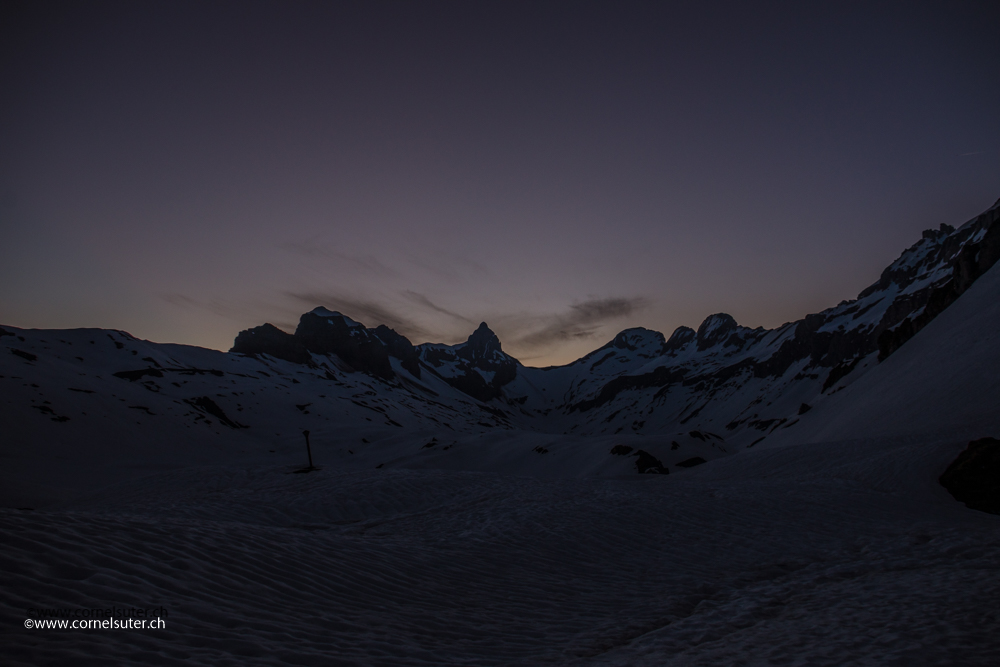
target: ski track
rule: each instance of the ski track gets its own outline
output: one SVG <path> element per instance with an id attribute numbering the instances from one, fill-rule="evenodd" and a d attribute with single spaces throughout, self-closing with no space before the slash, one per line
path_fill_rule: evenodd
<path id="1" fill-rule="evenodd" d="M 400 470 L 299 475 L 267 467 L 176 471 L 123 484 L 77 505 L 78 511 L 0 511 L 5 595 L 0 606 L 7 664 L 155 664 L 440 665 L 993 664 L 1000 645 L 1000 519 L 963 508 L 937 486 L 933 473 L 962 443 L 883 440 L 762 451 L 711 463 L 684 475 L 646 476 L 631 480 L 544 480 L 471 472 Z M 111 605 L 168 608 L 167 629 L 154 631 L 24 630 L 22 624 L 28 607 L 99 607 Z"/>

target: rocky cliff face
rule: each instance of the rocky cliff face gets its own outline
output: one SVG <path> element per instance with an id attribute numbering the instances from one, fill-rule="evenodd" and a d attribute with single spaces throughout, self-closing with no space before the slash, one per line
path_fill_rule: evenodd
<path id="1" fill-rule="evenodd" d="M 265 354 L 288 361 L 305 364 L 311 363 L 312 355 L 335 355 L 350 368 L 386 380 L 392 379 L 395 375 L 389 360 L 390 356 L 399 359 L 403 367 L 417 378 L 421 375 L 416 351 L 407 339 L 383 325 L 371 330 L 338 312 L 319 307 L 301 316 L 295 335 L 286 333 L 269 324 L 240 332 L 230 352 L 251 355 Z"/>
<path id="2" fill-rule="evenodd" d="M 311 359 L 309 352 L 301 340 L 279 329 L 273 325 L 267 323 L 263 325 L 242 331 L 238 335 L 230 352 L 254 356 L 258 355 L 267 354 L 276 358 L 302 364 L 309 363 Z"/>

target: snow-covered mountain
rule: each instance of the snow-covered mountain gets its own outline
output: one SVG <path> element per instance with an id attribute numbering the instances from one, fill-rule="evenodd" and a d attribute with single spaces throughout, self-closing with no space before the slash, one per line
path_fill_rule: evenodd
<path id="1" fill-rule="evenodd" d="M 928 231 L 883 272 L 880 279 L 852 300 L 772 330 L 741 328 L 729 314 L 710 315 L 696 330 L 680 326 L 666 341 L 660 333 L 637 328 L 623 332 L 605 346 L 568 366 L 548 369 L 519 369 L 516 379 L 504 389 L 508 398 L 519 402 L 526 414 L 543 415 L 563 430 L 580 433 L 660 432 L 689 427 L 720 433 L 731 443 L 750 447 L 778 429 L 793 427 L 798 417 L 890 355 L 957 298 L 1000 257 L 1000 202 L 956 230 L 944 224 L 937 231 Z"/>
<path id="2" fill-rule="evenodd" d="M 634 328 L 575 363 L 552 369 L 525 368 L 503 352 L 498 339 L 483 325 L 463 345 L 412 345 L 381 327 L 372 329 L 323 308 L 306 314 L 294 335 L 266 325 L 240 334 L 238 353 L 150 343 L 117 331 L 0 329 L 0 548 L 5 665 L 79 664 L 99 655 L 117 663 L 176 664 L 522 665 L 874 664 L 993 665 L 1000 646 L 995 601 L 1000 592 L 1000 527 L 996 516 L 968 508 L 937 481 L 970 441 L 1000 434 L 1000 308 L 995 209 L 958 230 L 933 233 L 902 255 L 859 299 L 772 331 L 749 330 L 720 314 L 666 337 Z M 167 627 L 153 631 L 74 630 L 31 625 L 111 608 L 163 609 Z M 787 408 L 799 422 L 761 430 L 753 423 Z M 318 468 L 304 475 L 306 429 Z M 748 450 L 741 443 L 767 433 L 767 441 Z"/>
<path id="3" fill-rule="evenodd" d="M 484 322 L 463 345 L 424 344 L 413 348 L 405 338 L 385 328 L 367 329 L 343 316 L 320 308 L 304 316 L 294 336 L 277 332 L 288 339 L 303 341 L 304 347 L 293 356 L 286 353 L 287 344 L 250 346 L 247 339 L 263 327 L 239 334 L 233 352 L 264 353 L 299 362 L 304 349 L 320 354 L 332 351 L 355 368 L 386 379 L 393 376 L 387 358 L 407 359 L 410 375 L 431 374 L 490 407 L 500 422 L 535 431 L 595 435 L 675 433 L 694 430 L 715 433 L 733 445 L 752 446 L 777 430 L 795 426 L 797 418 L 890 355 L 959 296 L 1000 257 L 1000 202 L 957 229 L 947 225 L 928 231 L 883 272 L 880 279 L 851 300 L 772 330 L 744 328 L 724 312 L 707 317 L 696 330 L 681 326 L 667 339 L 661 333 L 640 328 L 623 331 L 607 344 L 569 365 L 542 369 L 525 367 L 502 351 L 500 341 Z M 361 341 L 380 351 L 361 360 L 354 347 L 326 343 L 316 334 L 306 335 L 321 316 L 327 319 L 330 340 Z M 355 339 L 334 332 L 352 330 Z"/>
<path id="4" fill-rule="evenodd" d="M 989 270 L 1000 254 L 1000 203 L 957 229 L 946 226 L 926 232 L 855 299 L 772 330 L 743 328 L 727 314 L 711 315 L 695 329 L 681 326 L 669 336 L 642 328 L 625 330 L 603 346 L 569 365 L 547 368 L 527 368 L 502 350 L 501 342 L 484 322 L 461 345 L 414 344 L 386 326 L 369 328 L 340 313 L 319 307 L 303 315 L 293 335 L 268 324 L 240 332 L 230 353 L 138 340 L 123 332 L 91 329 L 59 331 L 0 328 L 0 381 L 4 386 L 2 409 L 9 439 L 50 450 L 69 467 L 92 465 L 71 443 L 96 442 L 122 450 L 122 457 L 149 462 L 169 450 L 172 461 L 182 449 L 194 461 L 234 453 L 299 461 L 303 445 L 302 431 L 309 430 L 319 459 L 330 465 L 353 467 L 435 467 L 507 471 L 546 476 L 611 476 L 642 471 L 677 472 L 694 463 L 728 455 L 794 429 L 803 416 L 886 359 Z M 13 458 L 30 455 L 13 447 Z"/>

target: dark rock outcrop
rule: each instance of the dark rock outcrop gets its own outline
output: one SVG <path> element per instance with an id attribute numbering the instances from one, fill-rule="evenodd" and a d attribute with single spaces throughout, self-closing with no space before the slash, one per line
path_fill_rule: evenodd
<path id="1" fill-rule="evenodd" d="M 311 352 L 325 355 L 334 354 L 339 357 L 355 371 L 365 372 L 377 377 L 388 380 L 394 377 L 386 347 L 376 336 L 362 325 L 352 321 L 338 313 L 329 312 L 323 313 L 318 309 L 301 316 L 300 321 L 294 336 Z"/>
<path id="2" fill-rule="evenodd" d="M 234 429 L 247 428 L 246 426 L 230 419 L 218 404 L 213 401 L 210 397 L 203 396 L 189 399 L 185 399 L 185 402 L 200 411 L 208 414 L 216 418 L 219 422 L 228 427 Z"/>
<path id="3" fill-rule="evenodd" d="M 931 259 L 946 262 L 951 274 L 947 282 L 920 290 L 897 300 L 886 314 L 876 331 L 880 362 L 884 360 L 949 306 L 1000 259 L 1000 207 L 995 206 L 979 216 L 960 234 L 954 234 L 954 228 L 943 224 L 939 230 L 926 230 L 920 243 L 940 243 L 929 255 Z M 925 263 L 919 263 L 904 270 L 893 270 L 892 266 L 886 269 L 879 282 L 866 290 L 893 283 L 905 284 Z"/>
<path id="4" fill-rule="evenodd" d="M 301 316 L 295 334 L 288 334 L 268 323 L 239 333 L 230 352 L 253 355 L 266 354 L 291 362 L 304 364 L 312 362 L 310 353 L 321 355 L 336 355 L 354 371 L 363 372 L 385 380 L 395 377 L 389 356 L 399 359 L 403 368 L 416 377 L 420 377 L 419 354 L 408 339 L 384 325 L 369 329 L 337 312 L 318 308 Z"/>
<path id="5" fill-rule="evenodd" d="M 18 349 L 14 348 L 10 348 L 11 353 L 24 359 L 29 362 L 33 362 L 37 360 L 37 355 Z"/>
<path id="6" fill-rule="evenodd" d="M 374 336 L 385 346 L 389 356 L 399 359 L 403 368 L 416 377 L 420 377 L 419 355 L 416 349 L 408 339 L 385 325 L 380 325 L 374 329 Z"/>
<path id="7" fill-rule="evenodd" d="M 967 447 L 949 466 L 939 479 L 940 483 L 951 493 L 954 498 L 972 509 L 994 514 L 1000 514 L 1000 440 L 992 438 L 984 438 L 970 442 Z"/>
<path id="8" fill-rule="evenodd" d="M 240 332 L 236 338 L 231 352 L 250 355 L 267 354 L 274 357 L 295 363 L 304 364 L 310 362 L 310 355 L 302 341 L 270 324 L 265 324 L 260 326 Z"/>
<path id="9" fill-rule="evenodd" d="M 597 396 L 591 399 L 581 401 L 568 407 L 570 412 L 578 410 L 582 412 L 601 406 L 611 401 L 622 391 L 658 387 L 662 387 L 681 382 L 687 374 L 687 369 L 661 366 L 650 373 L 639 375 L 625 375 L 614 378 L 603 386 Z"/>

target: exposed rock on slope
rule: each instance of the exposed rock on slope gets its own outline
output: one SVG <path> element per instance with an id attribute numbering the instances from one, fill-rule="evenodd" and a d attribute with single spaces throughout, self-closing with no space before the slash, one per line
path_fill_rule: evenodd
<path id="1" fill-rule="evenodd" d="M 296 363 L 308 363 L 310 359 L 309 352 L 300 339 L 279 329 L 271 324 L 267 323 L 260 326 L 240 332 L 236 338 L 231 352 L 251 355 L 268 354 L 276 358 Z"/>

